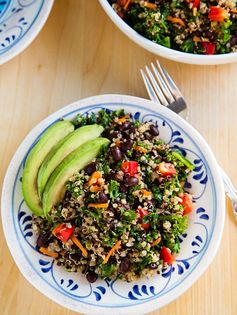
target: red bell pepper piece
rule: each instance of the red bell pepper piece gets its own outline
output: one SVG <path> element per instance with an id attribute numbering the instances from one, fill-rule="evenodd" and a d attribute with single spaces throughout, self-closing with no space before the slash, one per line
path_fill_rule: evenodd
<path id="1" fill-rule="evenodd" d="M 227 10 L 224 9 L 220 7 L 212 6 L 214 7 L 211 7 L 209 12 L 208 17 L 211 21 L 215 21 L 222 22 L 228 17 L 228 13 Z"/>
<path id="2" fill-rule="evenodd" d="M 121 167 L 123 172 L 130 175 L 131 176 L 133 176 L 137 174 L 138 172 L 138 166 L 139 166 L 138 162 L 134 161 L 125 161 L 123 162 Z"/>
<path id="3" fill-rule="evenodd" d="M 60 240 L 63 242 L 67 242 L 70 237 L 72 234 L 75 228 L 74 226 L 73 226 L 69 223 L 62 223 L 55 227 L 52 232 L 54 236 L 55 236 Z"/>
<path id="4" fill-rule="evenodd" d="M 193 8 L 198 8 L 200 4 L 200 0 L 194 0 L 193 4 Z"/>
<path id="5" fill-rule="evenodd" d="M 175 260 L 174 256 L 172 255 L 170 249 L 164 246 L 161 249 L 160 253 L 160 257 L 163 261 L 163 263 L 167 263 L 167 264 L 171 265 Z"/>
<path id="6" fill-rule="evenodd" d="M 139 214 L 139 218 L 140 222 L 142 222 L 144 217 L 148 215 L 150 213 L 146 210 L 141 208 L 138 209 Z M 150 228 L 150 223 L 143 223 L 141 224 L 144 229 L 147 230 Z"/>
<path id="7" fill-rule="evenodd" d="M 178 196 L 182 199 L 182 202 L 178 202 L 183 206 L 184 206 L 183 213 L 183 215 L 185 215 L 191 212 L 192 212 L 193 208 L 192 198 L 190 194 L 186 193 L 183 193 Z"/>
<path id="8" fill-rule="evenodd" d="M 175 168 L 173 164 L 164 162 L 161 162 L 158 166 L 159 172 L 164 176 L 169 176 L 173 175 L 177 173 Z"/>
<path id="9" fill-rule="evenodd" d="M 213 55 L 215 52 L 215 48 L 216 48 L 215 44 L 208 42 L 202 42 L 202 43 L 204 50 L 205 54 L 208 55 Z"/>

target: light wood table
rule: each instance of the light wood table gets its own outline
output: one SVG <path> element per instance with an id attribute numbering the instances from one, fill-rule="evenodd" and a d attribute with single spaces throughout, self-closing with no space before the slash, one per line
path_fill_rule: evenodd
<path id="1" fill-rule="evenodd" d="M 147 97 L 138 69 L 158 58 L 133 43 L 118 30 L 105 14 L 96 0 L 56 0 L 51 14 L 44 28 L 34 42 L 20 55 L 0 68 L 0 111 L 1 115 L 0 170 L 1 185 L 7 167 L 12 156 L 23 139 L 33 126 L 51 113 L 67 104 L 84 97 L 104 93 L 119 93 Z M 189 121 L 201 132 L 211 146 L 219 162 L 237 185 L 237 64 L 209 67 L 180 64 L 165 60 L 160 60 L 174 78 L 190 105 Z M 174 302 L 160 310 L 151 314 L 156 315 L 237 315 L 237 225 L 234 221 L 229 202 L 227 200 L 225 227 L 220 249 L 212 264 L 200 279 L 184 294 Z M 59 306 L 33 288 L 23 277 L 17 268 L 10 254 L 0 226 L 0 315 L 7 315 L 62 315 L 77 314 Z"/>

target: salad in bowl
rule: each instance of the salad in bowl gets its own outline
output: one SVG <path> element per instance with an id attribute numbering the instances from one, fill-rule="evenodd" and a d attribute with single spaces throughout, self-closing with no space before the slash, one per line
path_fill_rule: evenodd
<path id="1" fill-rule="evenodd" d="M 10 164 L 4 182 L 2 196 L 2 220 L 6 239 L 10 250 L 20 270 L 30 283 L 54 301 L 73 310 L 85 313 L 110 314 L 112 309 L 115 314 L 126 314 L 145 313 L 161 307 L 176 298 L 194 283 L 211 262 L 219 246 L 224 220 L 224 189 L 214 156 L 203 138 L 183 119 L 169 110 L 150 101 L 134 97 L 119 95 L 106 95 L 89 98 L 70 105 L 53 114 L 33 129 L 20 146 Z"/>

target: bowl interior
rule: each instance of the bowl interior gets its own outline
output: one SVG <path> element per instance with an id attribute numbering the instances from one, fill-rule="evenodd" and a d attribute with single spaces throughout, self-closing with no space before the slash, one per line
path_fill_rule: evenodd
<path id="1" fill-rule="evenodd" d="M 183 120 L 172 112 L 149 101 L 133 97 L 109 95 L 90 98 L 70 105 L 52 115 L 33 129 L 18 149 L 9 167 L 4 183 L 2 198 L 2 217 L 6 239 L 12 254 L 23 275 L 40 291 L 58 303 L 74 310 L 88 313 L 96 310 L 97 314 L 110 314 L 112 307 L 115 314 L 134 314 L 138 312 L 147 312 L 160 307 L 174 299 L 188 288 L 204 271 L 214 256 L 219 244 L 223 226 L 224 216 L 224 199 L 223 186 L 217 168 L 216 162 L 209 148 L 197 132 Z M 76 273 L 70 273 L 57 266 L 50 257 L 45 256 L 35 250 L 36 239 L 31 224 L 32 220 L 31 213 L 24 202 L 21 190 L 21 182 L 22 170 L 25 159 L 31 147 L 49 125 L 61 118 L 71 119 L 78 113 L 86 114 L 103 108 L 110 110 L 122 108 L 132 113 L 134 119 L 154 121 L 159 127 L 160 137 L 172 146 L 180 149 L 195 164 L 195 169 L 189 177 L 186 187 L 194 196 L 195 202 L 195 209 L 189 217 L 189 226 L 187 232 L 180 237 L 181 245 L 181 251 L 173 265 L 163 270 L 162 274 L 149 278 L 142 278 L 138 281 L 128 283 L 118 280 L 97 280 L 94 284 L 89 283 L 83 275 Z"/>
<path id="2" fill-rule="evenodd" d="M 45 22 L 51 9 L 54 0 L 6 0 L 0 2 L 0 64 L 5 62 L 12 58 L 24 49 L 34 38 L 40 30 Z"/>

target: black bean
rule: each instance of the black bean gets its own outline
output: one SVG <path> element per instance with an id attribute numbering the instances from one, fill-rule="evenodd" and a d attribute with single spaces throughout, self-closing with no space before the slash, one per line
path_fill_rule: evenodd
<path id="1" fill-rule="evenodd" d="M 122 152 L 124 152 L 124 153 L 132 149 L 133 143 L 134 142 L 130 139 L 126 140 L 128 141 L 122 143 L 121 148 Z"/>
<path id="2" fill-rule="evenodd" d="M 230 40 L 230 44 L 232 48 L 234 46 L 237 45 L 237 35 L 233 35 Z"/>
<path id="3" fill-rule="evenodd" d="M 130 258 L 125 257 L 124 258 L 123 257 L 119 266 L 119 272 L 121 273 L 125 273 L 129 271 L 131 264 L 130 260 L 128 259 Z"/>
<path id="4" fill-rule="evenodd" d="M 50 240 L 51 233 L 50 232 L 42 231 L 38 237 L 37 242 L 36 240 L 36 244 L 38 248 L 43 247 L 48 247 Z"/>
<path id="5" fill-rule="evenodd" d="M 120 185 L 120 192 L 125 193 L 127 192 L 127 187 L 124 185 Z"/>
<path id="6" fill-rule="evenodd" d="M 85 167 L 85 170 L 86 174 L 90 175 L 94 172 L 96 171 L 96 164 L 97 163 L 93 162 L 89 164 Z"/>
<path id="7" fill-rule="evenodd" d="M 119 134 L 119 132 L 117 131 L 113 131 L 111 132 L 110 130 L 106 132 L 106 137 L 111 140 L 114 138 L 117 138 Z"/>
<path id="8" fill-rule="evenodd" d="M 107 175 L 108 180 L 115 180 L 116 178 L 116 172 L 113 170 L 111 170 L 108 176 Z"/>
<path id="9" fill-rule="evenodd" d="M 70 253 L 69 255 L 69 259 L 70 259 L 76 264 L 78 264 L 81 258 L 81 255 L 78 253 Z"/>
<path id="10" fill-rule="evenodd" d="M 104 192 L 99 192 L 97 199 L 98 202 L 101 203 L 107 203 L 108 202 L 108 198 Z"/>
<path id="11" fill-rule="evenodd" d="M 130 187 L 134 186 L 138 184 L 138 178 L 133 176 L 129 177 L 126 177 L 124 180 L 125 185 L 129 187 Z"/>
<path id="12" fill-rule="evenodd" d="M 146 131 L 144 134 L 145 139 L 147 140 L 151 140 L 153 137 L 153 135 L 150 135 L 152 134 Z"/>
<path id="13" fill-rule="evenodd" d="M 208 30 L 205 32 L 206 37 L 210 40 L 212 40 L 213 39 L 215 35 L 212 31 Z"/>
<path id="14" fill-rule="evenodd" d="M 115 162 L 117 162 L 121 160 L 122 159 L 122 155 L 121 150 L 117 147 L 115 146 L 111 148 L 110 151 L 113 158 Z"/>
<path id="15" fill-rule="evenodd" d="M 86 276 L 86 277 L 88 281 L 88 282 L 93 283 L 97 280 L 98 276 L 96 275 L 94 271 L 89 271 Z"/>
<path id="16" fill-rule="evenodd" d="M 150 128 L 150 133 L 154 136 L 158 136 L 159 135 L 159 131 L 158 128 L 153 125 L 151 125 Z"/>
<path id="17" fill-rule="evenodd" d="M 119 125 L 119 129 L 122 131 L 128 130 L 131 126 L 131 122 L 127 121 L 123 123 L 124 124 Z"/>

